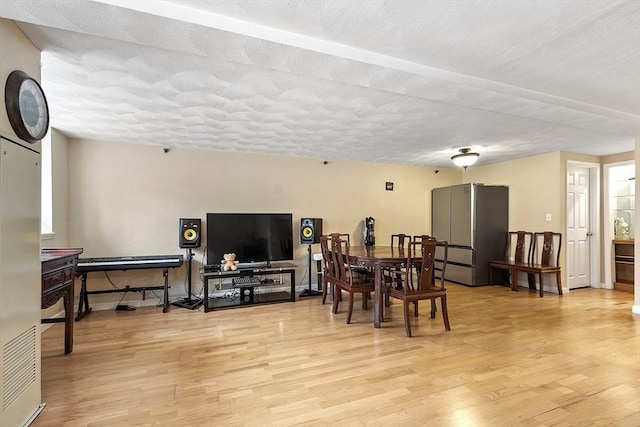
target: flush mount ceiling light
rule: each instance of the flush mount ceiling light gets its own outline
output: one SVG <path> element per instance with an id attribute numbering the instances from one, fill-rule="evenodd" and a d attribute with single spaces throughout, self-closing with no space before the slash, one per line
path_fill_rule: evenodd
<path id="1" fill-rule="evenodd" d="M 465 169 L 476 162 L 480 153 L 470 152 L 471 148 L 461 148 L 459 150 L 460 154 L 455 155 L 450 158 L 454 163 L 456 165 Z"/>

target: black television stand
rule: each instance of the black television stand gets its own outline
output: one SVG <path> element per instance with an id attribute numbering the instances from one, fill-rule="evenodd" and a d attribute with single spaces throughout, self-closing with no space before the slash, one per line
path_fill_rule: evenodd
<path id="1" fill-rule="evenodd" d="M 188 293 L 187 297 L 177 301 L 173 302 L 172 305 L 188 309 L 193 310 L 197 309 L 203 302 L 202 298 L 196 297 L 192 297 L 192 262 L 193 254 L 191 248 L 187 248 L 187 277 Z"/>
<path id="2" fill-rule="evenodd" d="M 239 269 L 232 271 L 203 271 L 202 275 L 204 283 L 204 298 L 203 307 L 205 313 L 213 310 L 283 302 L 296 302 L 295 281 L 295 265 L 288 262 L 273 262 L 270 268 Z M 260 285 L 250 284 L 246 286 L 242 285 L 234 285 L 233 289 L 241 292 L 241 296 L 228 299 L 221 299 L 209 296 L 209 282 L 213 280 L 221 281 L 246 276 L 258 276 L 262 278 L 270 276 L 281 276 L 283 275 L 289 275 L 289 291 L 284 291 L 280 287 L 287 284 L 281 282 L 268 279 L 262 279 Z M 257 288 L 261 288 L 260 297 L 255 299 L 256 293 L 251 291 L 252 287 Z"/>

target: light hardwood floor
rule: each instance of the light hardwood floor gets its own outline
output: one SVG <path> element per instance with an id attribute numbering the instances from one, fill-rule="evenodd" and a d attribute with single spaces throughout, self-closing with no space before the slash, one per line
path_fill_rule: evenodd
<path id="1" fill-rule="evenodd" d="M 42 334 L 43 410 L 32 426 L 220 426 L 235 425 L 258 426 L 320 425 L 363 426 L 640 426 L 640 317 L 631 314 L 632 294 L 594 289 L 575 290 L 562 297 L 547 293 L 543 299 L 525 289 L 517 293 L 500 286 L 476 288 L 449 285 L 449 313 L 452 331 L 445 332 L 441 316 L 429 319 L 429 301 L 421 303 L 421 316 L 412 323 L 414 338 L 406 338 L 400 303 L 393 304 L 381 329 L 372 328 L 373 310 L 363 311 L 356 300 L 352 325 L 344 324 L 346 304 L 333 316 L 329 304 L 322 306 L 319 298 L 308 298 L 296 302 L 234 309 L 206 313 L 174 307 L 164 315 L 160 308 L 148 307 L 129 312 L 95 311 L 75 325 L 74 353 L 63 355 L 63 325 L 56 325 Z"/>

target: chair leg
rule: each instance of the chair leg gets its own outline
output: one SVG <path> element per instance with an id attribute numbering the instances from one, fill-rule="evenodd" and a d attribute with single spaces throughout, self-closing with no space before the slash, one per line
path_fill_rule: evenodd
<path id="1" fill-rule="evenodd" d="M 443 320 L 445 325 L 445 329 L 450 332 L 450 325 L 448 315 L 446 298 L 446 294 L 441 297 L 441 304 L 442 308 Z M 433 300 L 432 300 L 432 301 L 436 302 Z"/>
<path id="2" fill-rule="evenodd" d="M 414 301 L 413 303 L 414 307 L 414 317 L 418 317 L 418 301 Z"/>
<path id="3" fill-rule="evenodd" d="M 405 329 L 407 337 L 412 337 L 410 322 L 409 307 L 409 302 L 405 300 L 403 302 L 404 319 L 405 325 Z"/>
<path id="4" fill-rule="evenodd" d="M 533 273 L 527 273 L 527 275 L 529 287 L 530 290 L 534 290 L 536 289 L 536 285 L 535 274 Z"/>
<path id="5" fill-rule="evenodd" d="M 543 288 L 544 290 L 543 281 L 543 275 L 541 272 L 539 275 L 539 281 L 540 285 L 539 290 L 539 295 L 542 299 L 543 295 Z"/>
<path id="6" fill-rule="evenodd" d="M 510 285 L 510 289 L 517 292 L 518 290 L 518 283 L 517 276 L 518 272 L 513 269 L 510 269 L 506 271 L 509 279 Z"/>
<path id="7" fill-rule="evenodd" d="M 341 297 L 341 289 L 338 287 L 336 287 L 335 290 L 335 294 L 333 304 L 333 314 L 335 314 L 338 312 L 338 308 Z"/>
<path id="8" fill-rule="evenodd" d="M 558 272 L 556 274 L 556 280 L 557 284 L 558 292 L 559 295 L 563 295 L 562 288 L 561 278 L 561 274 L 562 273 Z"/>
<path id="9" fill-rule="evenodd" d="M 327 294 L 328 283 L 324 277 L 323 278 L 323 283 L 322 300 L 322 304 L 323 306 L 326 302 Z"/>
<path id="10" fill-rule="evenodd" d="M 368 301 L 370 298 L 370 293 L 368 292 L 366 292 L 362 294 L 362 306 L 363 310 L 368 310 Z"/>
<path id="11" fill-rule="evenodd" d="M 432 319 L 435 318 L 437 310 L 436 305 L 435 299 L 431 299 L 430 301 L 431 307 L 431 317 Z"/>
<path id="12" fill-rule="evenodd" d="M 352 314 L 353 310 L 354 300 L 354 294 L 353 292 L 349 292 L 348 312 L 346 322 L 348 324 L 350 324 Z"/>

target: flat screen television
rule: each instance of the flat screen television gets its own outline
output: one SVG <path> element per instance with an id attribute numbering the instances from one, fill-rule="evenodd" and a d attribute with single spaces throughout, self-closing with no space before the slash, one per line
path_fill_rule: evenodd
<path id="1" fill-rule="evenodd" d="M 207 213 L 206 217 L 207 255 L 207 265 L 219 265 L 225 253 L 235 253 L 240 268 L 259 265 L 270 265 L 272 261 L 293 260 L 293 229 L 291 213 Z"/>

